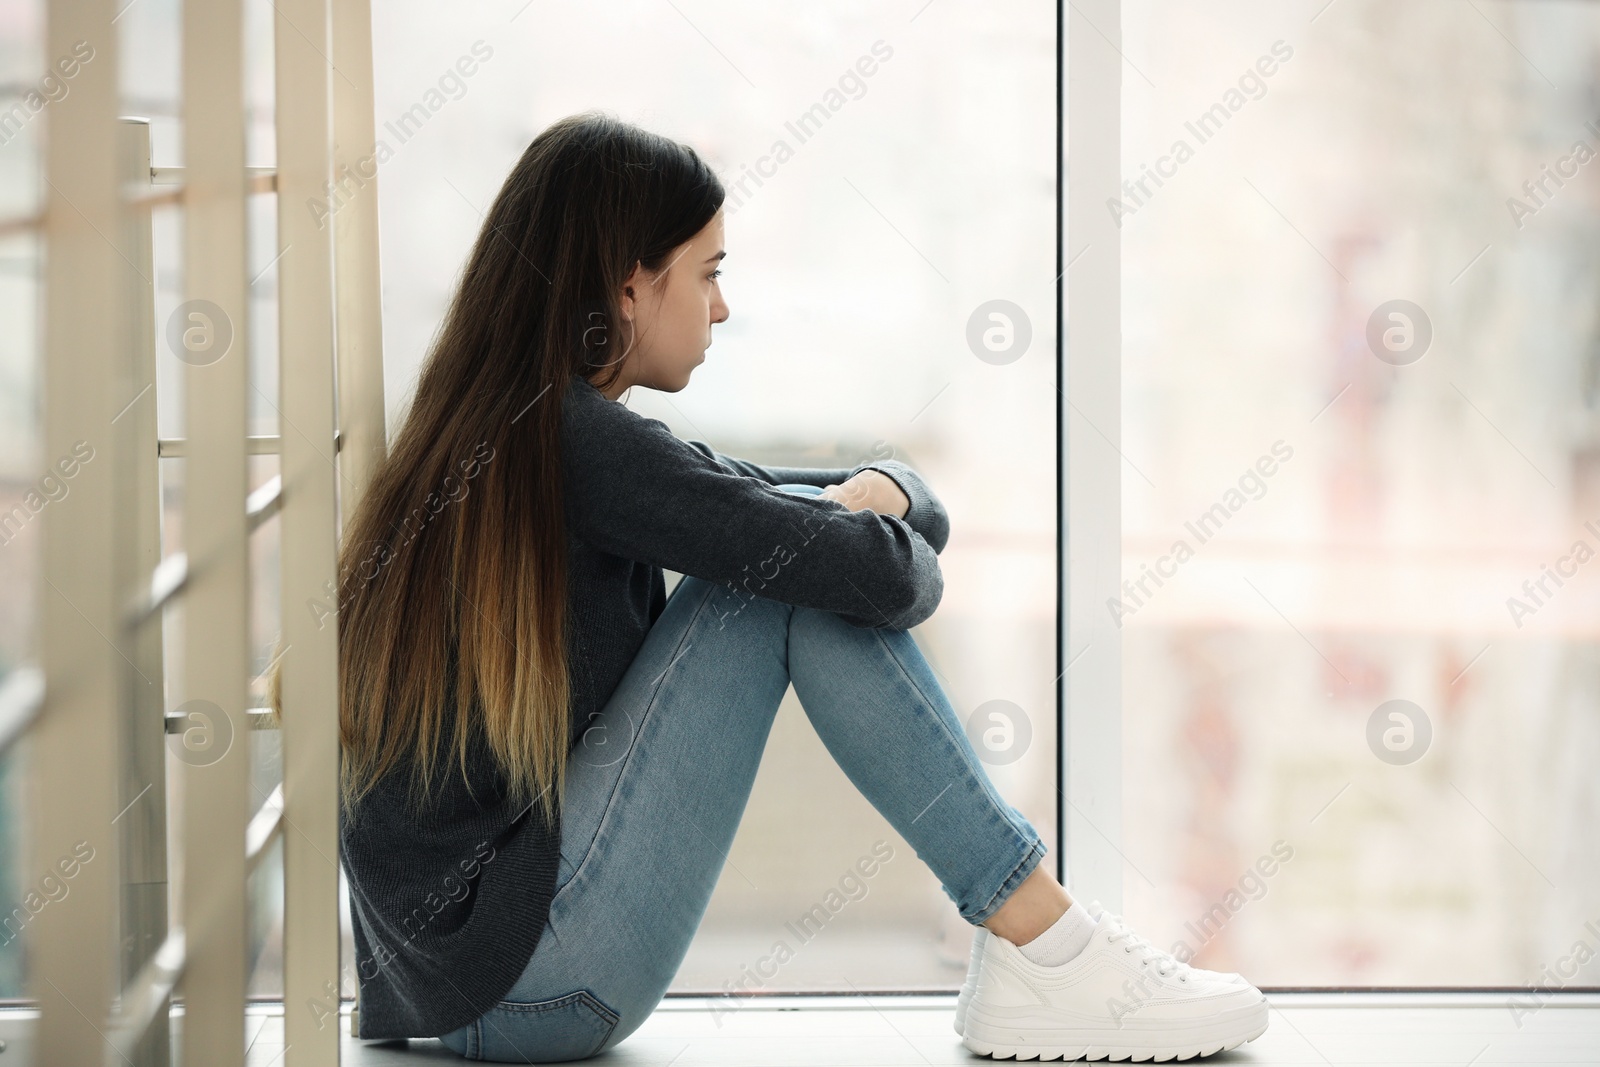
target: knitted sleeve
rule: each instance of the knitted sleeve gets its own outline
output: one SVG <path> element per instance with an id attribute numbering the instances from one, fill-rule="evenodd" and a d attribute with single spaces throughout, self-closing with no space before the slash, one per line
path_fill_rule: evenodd
<path id="1" fill-rule="evenodd" d="M 580 378 L 564 403 L 563 462 L 567 515 L 573 534 L 598 550 L 718 583 L 727 592 L 719 609 L 729 615 L 754 596 L 833 611 L 855 626 L 908 629 L 930 618 L 942 597 L 943 579 L 934 547 L 908 520 L 867 510 L 853 511 L 837 501 L 782 492 L 764 477 L 740 471 L 674 435 L 668 426 L 608 399 Z M 883 472 L 922 490 L 906 469 Z M 792 470 L 769 470 L 771 477 L 786 477 Z M 929 493 L 920 502 L 931 513 Z M 879 461 L 856 469 L 895 462 Z"/>
<path id="2" fill-rule="evenodd" d="M 733 471 L 772 484 L 803 484 L 817 486 L 840 484 L 866 468 L 877 470 L 894 480 L 911 503 L 904 520 L 929 543 L 936 553 L 941 553 L 950 536 L 948 515 L 942 503 L 913 468 L 899 460 L 883 459 L 844 468 L 818 468 L 766 466 L 716 452 L 702 440 L 687 440 L 687 444 Z"/>

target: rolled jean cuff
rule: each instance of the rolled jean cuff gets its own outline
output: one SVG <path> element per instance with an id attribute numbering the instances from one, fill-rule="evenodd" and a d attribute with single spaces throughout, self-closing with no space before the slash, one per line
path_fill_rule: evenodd
<path id="1" fill-rule="evenodd" d="M 1032 873 L 1042 860 L 1047 850 L 1041 839 L 1034 837 L 1026 840 L 1027 850 L 1010 874 L 984 906 L 972 914 L 962 916 L 972 925 L 982 925 L 1000 909 L 1019 885 Z"/>

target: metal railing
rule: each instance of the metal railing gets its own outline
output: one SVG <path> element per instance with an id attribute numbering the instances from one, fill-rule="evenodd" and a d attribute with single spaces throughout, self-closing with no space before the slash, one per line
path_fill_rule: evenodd
<path id="1" fill-rule="evenodd" d="M 244 1062 L 248 878 L 275 842 L 283 847 L 285 1064 L 328 1065 L 339 1062 L 339 1027 L 305 1004 L 339 1005 L 337 629 L 326 616 L 293 610 L 335 583 L 339 519 L 353 508 L 384 448 L 376 199 L 370 188 L 327 223 L 296 207 L 317 197 L 374 142 L 369 0 L 278 0 L 274 7 L 277 166 L 245 167 L 242 4 L 186 4 L 181 26 L 186 167 L 151 167 L 148 123 L 118 117 L 115 5 L 49 2 L 45 55 L 71 55 L 76 42 L 93 42 L 96 61 L 78 69 L 72 94 L 50 104 L 44 164 L 47 199 L 38 215 L 0 222 L 0 238 L 37 230 L 43 246 L 44 455 L 71 456 L 86 443 L 96 460 L 75 470 L 73 489 L 42 514 L 41 662 L 0 680 L 0 754 L 26 737 L 35 866 L 72 868 L 72 906 L 43 909 L 31 920 L 30 991 L 39 1004 L 38 1063 L 170 1065 L 169 1018 L 175 992 L 183 994 L 182 1061 L 220 1067 Z M 249 538 L 274 518 L 281 547 L 282 784 L 266 797 L 251 797 L 249 730 L 273 724 L 266 710 L 250 707 Z M 152 212 L 169 209 L 184 213 L 184 308 L 198 307 L 207 328 L 226 327 L 227 343 L 170 353 L 183 362 L 186 437 L 159 439 Z M 278 196 L 279 436 L 247 437 L 250 349 L 246 201 L 252 194 Z M 182 922 L 168 927 L 167 770 L 182 779 Z M 162 554 L 162 458 L 184 462 L 183 549 Z M 187 742 L 195 703 L 213 710 L 206 757 L 168 759 L 171 734 Z M 162 634 L 167 610 L 182 604 L 182 671 L 169 677 Z M 250 492 L 248 456 L 278 454 L 279 475 Z M 169 690 L 189 700 L 168 711 Z"/>

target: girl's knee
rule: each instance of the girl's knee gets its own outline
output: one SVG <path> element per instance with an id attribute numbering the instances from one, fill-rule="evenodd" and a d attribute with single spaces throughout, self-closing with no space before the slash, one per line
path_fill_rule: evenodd
<path id="1" fill-rule="evenodd" d="M 682 595 L 696 599 L 705 598 L 704 612 L 718 630 L 724 630 L 741 618 L 753 615 L 771 614 L 783 616 L 786 625 L 788 615 L 795 610 L 794 606 L 768 598 L 746 588 L 735 587 L 685 574 L 672 595 Z"/>

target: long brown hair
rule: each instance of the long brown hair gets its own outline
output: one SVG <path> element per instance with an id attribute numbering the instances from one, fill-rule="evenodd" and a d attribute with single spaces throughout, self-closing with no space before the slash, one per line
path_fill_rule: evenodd
<path id="1" fill-rule="evenodd" d="M 721 182 L 692 148 L 593 110 L 557 121 L 530 142 L 489 209 L 422 370 L 409 411 L 352 519 L 341 546 L 338 614 L 342 799 L 352 807 L 385 775 L 410 768 L 413 798 L 425 798 L 452 754 L 465 777 L 474 730 L 495 759 L 508 799 L 520 806 L 539 801 L 548 819 L 559 811 L 569 746 L 567 535 L 564 516 L 560 433 L 564 390 L 575 373 L 603 390 L 622 371 L 625 338 L 618 303 L 623 283 L 635 263 L 659 271 L 673 251 L 708 225 L 725 198 Z"/>

